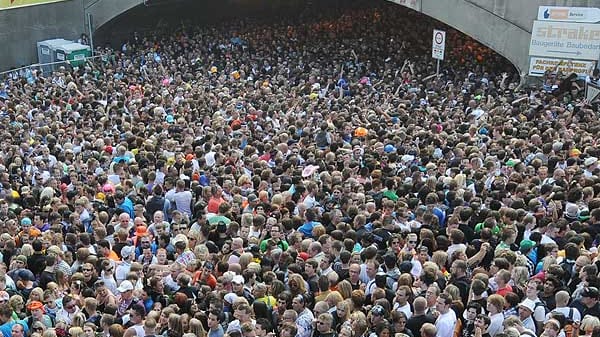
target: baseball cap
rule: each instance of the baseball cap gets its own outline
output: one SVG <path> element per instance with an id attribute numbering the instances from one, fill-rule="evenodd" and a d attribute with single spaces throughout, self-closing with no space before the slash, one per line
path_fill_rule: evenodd
<path id="1" fill-rule="evenodd" d="M 240 284 L 244 284 L 245 282 L 244 277 L 241 275 L 237 275 L 233 277 L 232 282 L 233 283 Z"/>
<path id="2" fill-rule="evenodd" d="M 309 256 L 309 254 L 305 252 L 302 252 L 298 254 L 298 258 L 299 257 L 303 260 L 305 261 L 308 260 Z"/>
<path id="3" fill-rule="evenodd" d="M 20 280 L 25 281 L 33 281 L 35 280 L 35 276 L 34 275 L 30 270 L 26 269 L 20 269 L 17 275 Z"/>
<path id="4" fill-rule="evenodd" d="M 385 309 L 383 306 L 379 305 L 375 305 L 371 310 L 371 312 L 373 315 L 380 316 L 385 316 Z"/>
<path id="5" fill-rule="evenodd" d="M 23 217 L 25 218 L 21 219 L 21 225 L 31 225 L 32 223 L 31 219 L 27 217 Z"/>
<path id="6" fill-rule="evenodd" d="M 133 285 L 130 281 L 126 280 L 123 280 L 120 285 L 117 289 L 120 293 L 123 293 L 134 289 Z"/>
<path id="7" fill-rule="evenodd" d="M 37 301 L 32 301 L 27 305 L 27 309 L 30 310 L 34 310 L 41 309 L 42 311 L 46 311 L 44 310 L 44 306 L 41 302 Z"/>
<path id="8" fill-rule="evenodd" d="M 17 255 L 19 256 L 15 257 L 15 260 L 21 262 L 26 265 L 27 263 L 27 257 L 24 255 Z"/>
<path id="9" fill-rule="evenodd" d="M 585 287 L 581 293 L 582 298 L 583 297 L 588 297 L 597 299 L 598 298 L 600 294 L 598 289 L 595 287 Z"/>
<path id="10" fill-rule="evenodd" d="M 523 251 L 527 251 L 535 246 L 536 244 L 535 242 L 531 240 L 525 239 L 520 242 L 520 250 Z"/>
<path id="11" fill-rule="evenodd" d="M 387 144 L 386 146 L 385 144 L 384 151 L 386 153 L 391 153 L 396 151 L 396 148 L 391 144 Z"/>
<path id="12" fill-rule="evenodd" d="M 233 304 L 238 297 L 235 293 L 229 293 L 224 296 L 224 300 L 228 303 Z"/>
<path id="13" fill-rule="evenodd" d="M 124 258 L 128 257 L 127 258 L 131 257 L 131 256 L 134 252 L 135 248 L 132 246 L 124 246 L 121 250 L 121 256 Z"/>
<path id="14" fill-rule="evenodd" d="M 598 160 L 598 158 L 594 157 L 589 157 L 584 160 L 584 166 L 589 166 L 595 164 Z"/>

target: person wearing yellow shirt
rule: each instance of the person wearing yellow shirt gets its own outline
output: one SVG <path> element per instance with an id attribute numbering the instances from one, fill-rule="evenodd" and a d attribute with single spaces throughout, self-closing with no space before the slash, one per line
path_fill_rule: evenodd
<path id="1" fill-rule="evenodd" d="M 277 300 L 272 296 L 267 294 L 267 285 L 263 283 L 255 283 L 255 284 L 252 290 L 252 293 L 256 300 L 257 301 L 264 303 L 268 306 L 272 308 L 276 307 L 277 303 Z"/>

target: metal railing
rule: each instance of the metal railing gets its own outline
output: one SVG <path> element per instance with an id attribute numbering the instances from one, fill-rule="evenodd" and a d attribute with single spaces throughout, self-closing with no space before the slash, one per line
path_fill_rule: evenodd
<path id="1" fill-rule="evenodd" d="M 36 63 L 29 65 L 0 72 L 0 78 L 6 77 L 6 75 L 15 74 L 20 74 L 22 70 L 31 69 L 41 69 L 45 66 L 62 65 L 72 67 L 71 60 L 66 60 L 62 61 L 58 61 L 45 63 Z M 97 55 L 95 56 L 85 57 L 81 59 L 74 61 L 79 62 L 91 60 L 103 57 L 108 55 Z"/>

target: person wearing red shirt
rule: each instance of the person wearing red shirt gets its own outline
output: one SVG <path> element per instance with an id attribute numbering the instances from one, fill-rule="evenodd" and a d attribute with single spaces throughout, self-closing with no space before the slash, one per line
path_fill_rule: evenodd
<path id="1" fill-rule="evenodd" d="M 509 282 L 511 277 L 511 273 L 505 269 L 501 269 L 495 274 L 494 278 L 498 286 L 498 290 L 495 293 L 504 297 L 508 292 L 512 292 L 512 287 L 507 283 Z"/>
<path id="2" fill-rule="evenodd" d="M 194 274 L 193 283 L 201 285 L 205 284 L 211 287 L 212 290 L 214 290 L 217 284 L 217 279 L 212 273 L 214 268 L 212 262 L 205 262 L 201 270 L 196 271 Z"/>
<path id="3" fill-rule="evenodd" d="M 218 213 L 219 205 L 225 201 L 222 196 L 222 192 L 221 188 L 216 186 L 212 186 L 211 189 L 211 196 L 208 202 L 207 207 L 207 212 L 211 213 L 216 214 Z"/>

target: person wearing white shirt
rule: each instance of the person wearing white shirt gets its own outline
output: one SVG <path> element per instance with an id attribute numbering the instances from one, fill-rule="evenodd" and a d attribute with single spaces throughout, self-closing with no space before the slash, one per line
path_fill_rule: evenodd
<path id="1" fill-rule="evenodd" d="M 178 180 L 176 183 L 176 191 L 173 196 L 173 200 L 175 203 L 175 209 L 181 212 L 186 214 L 190 219 L 192 216 L 192 212 L 191 208 L 193 197 L 192 193 L 186 189 L 184 180 Z"/>
<path id="2" fill-rule="evenodd" d="M 407 318 L 410 319 L 412 315 L 411 307 L 408 301 L 411 291 L 410 287 L 406 286 L 407 285 L 402 285 L 397 289 L 395 299 L 393 306 L 393 310 L 404 312 Z"/>
<path id="3" fill-rule="evenodd" d="M 552 314 L 557 312 L 563 314 L 565 318 L 574 322 L 581 322 L 581 314 L 578 309 L 573 307 L 569 307 L 568 305 L 570 301 L 570 296 L 568 292 L 563 290 L 564 291 L 559 291 L 555 294 L 556 308 L 547 314 L 546 315 L 546 321 L 551 318 Z"/>
<path id="4" fill-rule="evenodd" d="M 436 309 L 439 313 L 439 316 L 437 317 L 435 325 L 437 329 L 436 337 L 453 337 L 455 328 L 457 322 L 457 318 L 455 312 L 450 307 L 452 303 L 452 300 L 449 295 L 442 293 L 438 298 L 436 304 Z"/>
<path id="5" fill-rule="evenodd" d="M 518 305 L 518 309 L 519 317 L 523 323 L 523 327 L 532 331 L 536 334 L 536 325 L 534 320 L 532 316 L 535 310 L 535 306 L 536 306 L 534 301 L 526 298 L 525 300 Z"/>
<path id="6" fill-rule="evenodd" d="M 132 246 L 124 246 L 121 250 L 122 261 L 117 267 L 115 272 L 115 276 L 117 284 L 118 285 L 125 280 L 131 268 L 131 262 L 134 261 L 135 255 L 135 248 Z"/>
<path id="7" fill-rule="evenodd" d="M 365 294 L 366 296 L 370 296 L 374 291 L 377 287 L 375 283 L 375 279 L 379 266 L 378 262 L 374 260 L 366 262 L 366 272 L 369 279 L 366 285 Z"/>
<path id="8" fill-rule="evenodd" d="M 490 320 L 490 324 L 487 331 L 490 335 L 492 337 L 499 333 L 503 331 L 503 323 L 504 317 L 503 312 L 505 303 L 505 299 L 501 295 L 495 294 L 488 297 L 487 302 L 487 306 L 486 308 L 489 313 Z"/>
<path id="9" fill-rule="evenodd" d="M 332 272 L 334 272 L 331 263 L 330 259 L 326 254 L 321 260 L 319 264 L 320 272 L 320 274 L 326 276 Z"/>
<path id="10" fill-rule="evenodd" d="M 62 309 L 59 310 L 56 315 L 56 322 L 63 322 L 68 325 L 72 325 L 73 318 L 76 314 L 80 312 L 80 308 L 76 304 L 76 302 L 74 298 L 68 295 L 65 295 L 62 300 Z"/>

